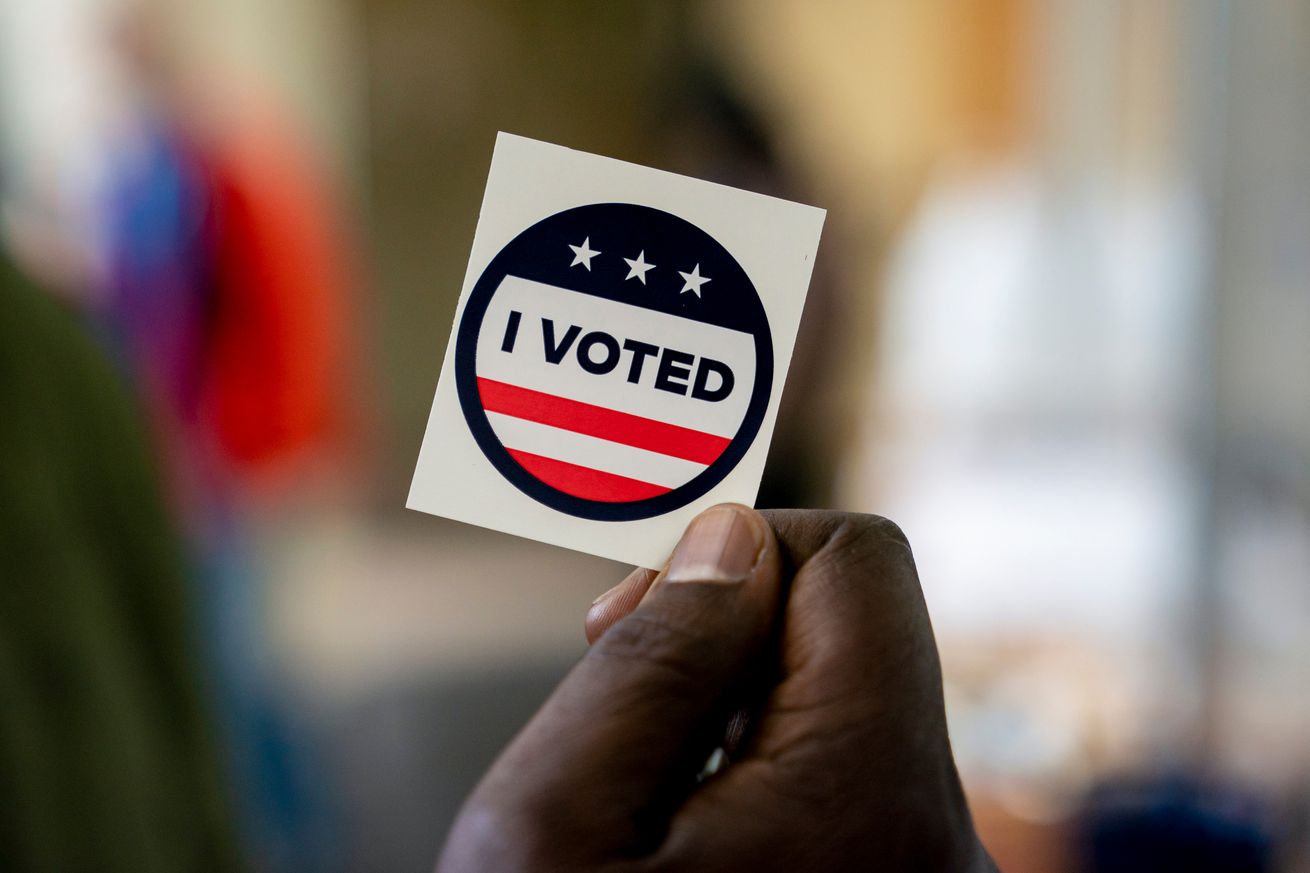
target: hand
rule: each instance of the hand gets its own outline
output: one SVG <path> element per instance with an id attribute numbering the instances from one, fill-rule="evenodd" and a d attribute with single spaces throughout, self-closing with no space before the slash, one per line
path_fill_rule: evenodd
<path id="1" fill-rule="evenodd" d="M 692 522 L 661 575 L 639 569 L 596 602 L 586 620 L 591 649 L 484 777 L 452 828 L 439 871 L 809 871 L 979 871 L 995 869 L 976 838 L 946 732 L 938 657 L 909 546 L 893 523 L 874 517 L 808 511 L 758 512 L 732 505 L 712 508 Z M 730 763 L 701 782 L 697 777 L 715 747 L 728 747 Z"/>

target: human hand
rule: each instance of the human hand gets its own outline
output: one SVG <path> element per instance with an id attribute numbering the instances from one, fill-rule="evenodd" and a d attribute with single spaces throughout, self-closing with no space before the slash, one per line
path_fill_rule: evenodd
<path id="1" fill-rule="evenodd" d="M 694 519 L 662 574 L 638 569 L 594 604 L 586 620 L 590 650 L 483 778 L 453 827 L 438 869 L 447 873 L 494 871 L 776 870 L 985 871 L 994 869 L 974 832 L 947 738 L 938 657 L 909 546 L 895 525 L 876 517 L 812 511 L 755 512 L 741 506 L 720 506 Z M 730 763 L 701 782 L 697 777 L 715 747 L 728 747 Z"/>

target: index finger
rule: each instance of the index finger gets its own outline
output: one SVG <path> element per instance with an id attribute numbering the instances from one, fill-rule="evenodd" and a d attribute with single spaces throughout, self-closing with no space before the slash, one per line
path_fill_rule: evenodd
<path id="1" fill-rule="evenodd" d="M 607 591 L 595 600 L 589 609 L 585 619 L 584 631 L 588 644 L 594 644 L 609 627 L 636 609 L 654 582 L 658 574 L 653 569 L 637 568 L 615 586 Z"/>

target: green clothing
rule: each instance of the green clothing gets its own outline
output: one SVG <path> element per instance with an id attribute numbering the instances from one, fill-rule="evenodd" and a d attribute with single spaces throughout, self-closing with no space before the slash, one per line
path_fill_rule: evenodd
<path id="1" fill-rule="evenodd" d="M 237 855 L 199 688 L 199 672 L 191 640 L 188 593 L 179 544 L 162 506 L 139 418 L 115 372 L 67 311 L 20 277 L 0 252 L 0 871 L 176 873 L 237 870 Z"/>

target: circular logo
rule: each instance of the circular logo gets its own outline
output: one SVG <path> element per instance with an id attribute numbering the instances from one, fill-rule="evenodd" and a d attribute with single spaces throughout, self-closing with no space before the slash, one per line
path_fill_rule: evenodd
<path id="1" fill-rule="evenodd" d="M 625 521 L 646 518 L 674 510 L 706 494 L 736 466 L 756 437 L 769 402 L 773 377 L 773 346 L 766 313 L 752 282 L 735 258 L 718 241 L 688 221 L 656 208 L 603 202 L 553 214 L 523 231 L 493 258 L 471 289 L 456 335 L 455 374 L 461 409 L 482 452 L 506 479 L 530 497 L 558 511 L 593 520 Z"/>

